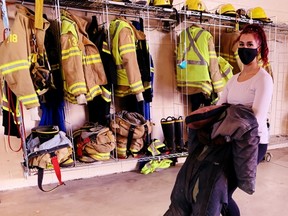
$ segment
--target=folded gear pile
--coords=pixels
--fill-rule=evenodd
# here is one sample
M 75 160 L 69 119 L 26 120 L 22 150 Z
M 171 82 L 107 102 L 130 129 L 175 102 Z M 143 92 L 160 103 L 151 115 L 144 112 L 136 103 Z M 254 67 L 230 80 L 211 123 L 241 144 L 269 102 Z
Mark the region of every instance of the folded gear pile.
M 79 161 L 87 163 L 92 163 L 98 161 L 110 160 L 110 153 L 114 150 L 116 145 L 116 141 L 115 137 L 112 132 L 109 128 L 102 125 L 95 123 L 97 124 L 87 124 L 82 127 L 74 132 L 73 135 L 76 151 L 76 157 Z
M 115 119 L 110 122 L 110 126 L 111 130 L 116 132 L 117 136 L 116 135 L 117 147 L 117 154 L 118 158 L 123 159 L 128 158 L 130 154 L 134 157 L 137 157 L 141 150 L 147 151 L 146 136 L 152 132 L 152 125 L 153 125 L 150 121 L 145 119 L 142 115 L 136 112 L 130 112 L 123 110 L 115 113 Z

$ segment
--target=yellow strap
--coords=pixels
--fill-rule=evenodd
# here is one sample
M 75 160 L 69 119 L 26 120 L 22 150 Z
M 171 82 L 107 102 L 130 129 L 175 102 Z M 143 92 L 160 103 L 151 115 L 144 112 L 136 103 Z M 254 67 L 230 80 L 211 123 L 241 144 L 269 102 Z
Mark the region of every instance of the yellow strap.
M 36 0 L 35 3 L 35 21 L 34 25 L 36 29 L 43 29 L 43 22 L 44 24 L 43 17 L 43 10 L 44 0 Z

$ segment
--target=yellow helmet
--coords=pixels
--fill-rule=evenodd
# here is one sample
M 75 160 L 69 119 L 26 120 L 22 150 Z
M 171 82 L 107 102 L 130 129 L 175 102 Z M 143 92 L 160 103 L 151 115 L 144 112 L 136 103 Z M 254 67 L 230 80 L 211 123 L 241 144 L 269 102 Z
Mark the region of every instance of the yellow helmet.
M 136 4 L 146 5 L 149 4 L 149 1 L 145 0 L 137 0 L 133 2 Z
M 263 8 L 259 7 L 254 7 L 256 8 L 252 8 L 247 11 L 247 14 L 248 18 L 255 19 L 265 22 L 272 22 L 270 18 L 268 18 Z
M 156 6 L 167 7 L 171 7 L 173 3 L 173 0 L 153 0 L 153 5 Z
M 126 2 L 131 3 L 131 1 L 129 0 L 114 0 L 112 1 L 119 2 Z
M 203 11 L 207 11 L 207 9 L 204 3 L 200 0 L 186 0 L 186 5 L 185 3 L 187 10 Z
M 220 5 L 216 11 L 217 14 L 224 15 L 236 16 L 236 11 L 235 7 L 231 4 L 230 3 L 228 4 L 224 4 Z

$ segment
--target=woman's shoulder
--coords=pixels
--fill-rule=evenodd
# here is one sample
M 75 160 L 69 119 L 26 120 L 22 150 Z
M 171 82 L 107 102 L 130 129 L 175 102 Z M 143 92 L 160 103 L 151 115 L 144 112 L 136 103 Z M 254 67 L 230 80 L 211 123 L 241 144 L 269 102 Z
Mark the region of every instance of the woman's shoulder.
M 260 68 L 260 69 L 257 75 L 258 75 L 257 78 L 257 80 L 265 80 L 269 82 L 273 83 L 273 79 L 271 75 L 263 68 Z
M 261 74 L 263 74 L 263 76 L 270 76 L 271 78 L 271 76 L 264 68 L 260 67 L 259 72 Z

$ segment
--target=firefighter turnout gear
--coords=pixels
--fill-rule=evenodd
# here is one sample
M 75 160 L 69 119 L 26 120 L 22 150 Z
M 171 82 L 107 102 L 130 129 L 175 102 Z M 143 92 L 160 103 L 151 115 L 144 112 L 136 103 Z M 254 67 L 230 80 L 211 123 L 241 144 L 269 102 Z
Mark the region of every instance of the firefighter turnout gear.
M 226 85 L 228 81 L 233 75 L 233 68 L 229 63 L 229 62 L 222 57 L 220 56 L 218 56 L 218 58 L 219 68 L 222 75 L 222 81 L 224 85 Z
M 103 64 L 108 84 L 101 86 L 102 91 L 102 95 L 96 97 L 91 101 L 88 102 L 89 122 L 97 122 L 100 124 L 104 125 L 108 124 L 110 117 L 111 90 L 113 84 L 117 84 L 117 75 L 116 66 L 114 62 L 113 57 L 111 52 L 107 41 L 108 39 L 108 33 L 106 29 L 102 25 L 102 28 L 99 28 L 98 23 L 96 16 L 92 16 L 92 20 L 87 30 L 88 35 L 90 40 L 95 44 L 98 49 L 100 53 L 101 60 Z M 97 108 L 98 112 L 94 112 Z
M 267 17 L 266 13 L 262 7 L 253 7 L 255 8 L 251 8 L 247 10 L 247 17 L 251 19 L 254 19 L 269 23 L 273 22 L 272 21 L 271 19 Z
M 91 101 L 95 96 L 103 94 L 100 85 L 108 84 L 98 49 L 88 38 L 88 36 L 85 30 L 88 22 L 85 20 L 65 10 L 61 10 L 61 37 L 62 59 L 62 65 L 64 85 L 65 95 L 65 99 L 72 103 L 77 103 L 77 97 L 84 94 L 87 101 Z
M 179 118 L 175 118 L 174 122 L 175 136 L 175 143 L 177 152 L 181 152 L 185 151 L 184 144 L 183 134 L 184 132 L 184 121 L 182 117 L 182 116 L 177 117 Z
M 109 128 L 98 124 L 92 125 L 94 124 L 88 124 L 73 132 L 73 137 L 75 141 L 76 152 L 76 156 L 79 161 L 87 163 L 90 163 L 98 161 L 109 160 L 110 158 L 110 153 L 114 150 L 116 145 L 116 141 L 115 137 L 112 132 Z
M 238 31 L 234 31 L 228 32 L 223 31 L 222 33 L 221 31 L 220 45 L 219 43 L 220 49 L 220 56 L 222 57 L 229 62 L 229 63 L 233 68 L 233 74 L 239 73 L 241 70 L 243 66 L 243 64 L 240 59 L 238 55 L 238 44 L 237 39 L 239 38 L 240 32 Z
M 168 118 L 162 118 L 161 121 L 161 125 L 164 137 L 164 142 L 167 147 L 170 151 L 172 153 L 176 153 L 175 135 L 175 118 L 170 116 L 166 117 Z
M 167 7 L 171 7 L 173 4 L 173 0 L 153 0 L 151 1 L 153 4 L 153 6 Z
M 34 23 L 35 19 L 34 13 L 29 9 L 22 6 L 16 6 L 18 7 L 15 19 L 8 38 L 6 38 L 0 46 L 0 53 L 9 53 L 9 55 L 2 55 L 0 59 L 0 68 L 1 76 L 3 76 L 9 87 L 26 108 L 28 109 L 39 106 L 38 96 L 37 96 L 32 80 L 30 76 L 30 66 L 33 60 L 32 58 L 33 48 L 31 45 L 32 35 L 35 34 L 36 44 L 37 48 L 42 49 L 38 52 L 44 54 L 44 38 L 46 29 L 49 27 L 49 23 L 45 18 L 44 21 L 43 29 L 32 30 L 31 27 L 35 28 L 34 27 Z M 3 100 L 3 108 L 8 105 Z
M 26 147 L 28 162 L 27 160 L 25 164 L 30 168 L 37 168 L 38 172 L 38 188 L 44 192 L 48 192 L 55 189 L 59 186 L 64 184 L 62 181 L 60 167 L 65 166 L 65 167 L 74 165 L 73 157 L 72 144 L 63 131 L 59 131 L 58 127 L 50 126 L 32 128 L 32 132 L 26 139 Z M 58 180 L 59 184 L 51 189 L 48 190 L 44 190 L 42 184 L 45 169 L 54 169 L 56 175 Z M 40 135 L 43 138 L 38 139 Z
M 204 3 L 200 0 L 186 0 L 186 4 L 185 2 L 186 8 L 187 10 L 202 11 L 207 11 L 207 9 Z
M 140 172 L 145 175 L 151 173 L 156 172 L 154 171 L 159 171 L 170 167 L 173 162 L 171 159 L 164 158 L 166 159 L 158 160 L 152 160 L 146 163 L 143 167 Z
M 126 96 L 130 94 L 136 94 L 140 93 L 144 91 L 144 89 L 141 78 L 141 75 L 137 61 L 135 41 L 138 40 L 145 39 L 145 34 L 142 32 L 137 30 L 131 23 L 131 22 L 123 18 L 119 18 L 112 21 L 109 28 L 111 37 L 112 53 L 117 69 L 117 85 L 115 89 L 115 96 L 122 97 Z
M 219 5 L 217 11 L 216 9 L 216 14 L 225 15 L 236 16 L 236 10 L 234 6 L 232 4 L 228 3 L 229 4 L 225 4 Z
M 116 135 L 117 143 L 117 151 L 118 157 L 123 158 L 127 158 L 131 154 L 135 156 L 145 147 L 144 151 L 148 150 L 145 142 L 147 135 L 151 134 L 153 125 L 150 121 L 145 119 L 142 115 L 136 112 L 129 112 L 124 110 L 116 113 L 115 115 L 115 119 L 111 120 L 110 125 L 110 129 L 116 132 L 117 136 Z
M 211 33 L 197 26 L 193 25 L 182 31 L 180 34 L 178 42 L 176 56 L 177 54 L 177 72 L 176 77 L 178 90 L 184 94 L 190 95 L 202 92 L 204 94 L 210 96 L 212 92 L 221 92 L 224 86 L 221 73 L 219 72 L 219 68 L 213 40 Z
M 166 150 L 166 145 L 158 139 L 153 139 L 151 143 L 148 147 L 148 150 L 151 154 L 153 156 L 159 155 Z

